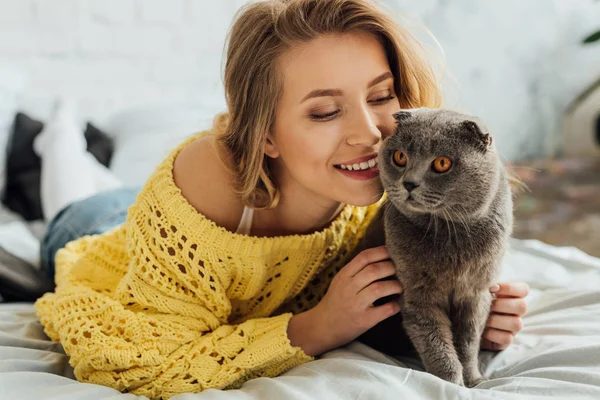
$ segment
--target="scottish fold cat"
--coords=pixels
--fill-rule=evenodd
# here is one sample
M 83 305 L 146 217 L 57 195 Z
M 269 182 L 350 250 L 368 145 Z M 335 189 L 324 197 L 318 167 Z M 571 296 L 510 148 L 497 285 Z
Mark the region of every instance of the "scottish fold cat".
M 384 141 L 379 153 L 380 176 L 388 199 L 359 248 L 373 247 L 385 243 L 396 268 L 396 276 L 404 287 L 404 292 L 400 297 L 401 313 L 373 328 L 358 340 L 380 348 L 383 341 L 403 340 L 407 334 L 428 372 L 454 383 L 471 387 L 485 380 L 478 367 L 480 340 L 490 309 L 492 299 L 489 288 L 494 282 L 512 230 L 512 198 L 508 177 L 486 126 L 475 118 L 446 109 L 417 109 L 395 113 L 397 127 L 395 133 Z

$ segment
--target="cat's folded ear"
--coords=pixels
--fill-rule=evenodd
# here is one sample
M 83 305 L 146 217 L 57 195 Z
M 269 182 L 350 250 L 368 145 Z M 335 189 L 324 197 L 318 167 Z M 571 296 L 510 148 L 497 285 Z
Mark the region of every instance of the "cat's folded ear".
M 467 142 L 471 144 L 477 149 L 483 152 L 485 152 L 491 147 L 492 143 L 492 137 L 482 129 L 482 128 L 477 122 L 470 120 L 466 120 L 461 122 L 459 128 L 461 135 Z
M 412 116 L 413 115 L 409 112 L 407 111 L 399 111 L 393 114 L 393 115 L 395 119 L 399 122 L 401 122 L 411 118 Z

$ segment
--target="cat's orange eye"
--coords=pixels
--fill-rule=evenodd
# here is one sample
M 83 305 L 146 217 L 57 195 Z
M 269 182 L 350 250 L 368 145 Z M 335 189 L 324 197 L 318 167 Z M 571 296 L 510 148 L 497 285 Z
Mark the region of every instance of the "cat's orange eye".
M 445 173 L 446 172 L 450 169 L 452 165 L 452 161 L 447 157 L 437 157 L 433 162 L 432 166 L 435 172 L 441 173 Z
M 394 153 L 393 158 L 394 163 L 402 167 L 406 166 L 407 162 L 407 156 L 402 151 L 398 150 L 397 149 Z

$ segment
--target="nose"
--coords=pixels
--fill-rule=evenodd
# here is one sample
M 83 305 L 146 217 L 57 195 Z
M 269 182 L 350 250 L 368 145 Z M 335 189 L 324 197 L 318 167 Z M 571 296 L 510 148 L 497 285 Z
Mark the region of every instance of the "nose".
M 349 133 L 346 140 L 348 144 L 353 145 L 373 146 L 381 140 L 381 132 L 377 125 L 376 121 L 370 110 L 362 108 L 360 112 L 357 112 L 358 115 L 350 121 Z
M 410 192 L 414 189 L 419 186 L 419 185 L 413 182 L 408 181 L 404 181 L 403 184 L 403 185 L 409 193 Z

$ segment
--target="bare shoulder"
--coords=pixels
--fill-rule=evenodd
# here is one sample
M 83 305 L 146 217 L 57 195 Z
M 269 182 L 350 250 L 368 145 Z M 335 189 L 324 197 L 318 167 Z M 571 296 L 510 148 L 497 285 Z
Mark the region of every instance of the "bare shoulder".
M 243 206 L 235 192 L 231 173 L 221 159 L 213 142 L 215 139 L 213 135 L 201 137 L 185 146 L 176 157 L 173 168 L 173 173 L 175 182 L 188 202 L 199 212 L 217 224 L 231 231 L 235 231 L 243 210 Z

